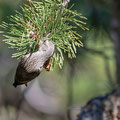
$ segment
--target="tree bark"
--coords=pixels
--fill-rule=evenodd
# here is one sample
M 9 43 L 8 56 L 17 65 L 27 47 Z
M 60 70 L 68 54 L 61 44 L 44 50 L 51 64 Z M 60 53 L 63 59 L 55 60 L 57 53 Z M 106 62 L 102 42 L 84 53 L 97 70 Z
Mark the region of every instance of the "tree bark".
M 111 24 L 111 37 L 114 44 L 115 53 L 116 67 L 116 77 L 118 86 L 120 87 L 120 0 L 113 0 L 111 6 L 112 13 Z

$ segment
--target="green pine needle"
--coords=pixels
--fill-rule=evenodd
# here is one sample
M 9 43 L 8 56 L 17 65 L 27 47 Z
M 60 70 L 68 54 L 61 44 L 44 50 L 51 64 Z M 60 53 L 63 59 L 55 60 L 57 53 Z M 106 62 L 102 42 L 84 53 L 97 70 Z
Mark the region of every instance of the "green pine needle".
M 77 50 L 76 47 L 78 47 L 83 46 L 83 45 L 80 39 L 82 36 L 77 33 L 77 28 L 79 27 L 83 30 L 87 30 L 89 29 L 83 25 L 87 24 L 81 20 L 86 20 L 87 18 L 76 12 L 71 10 L 66 7 L 64 8 L 62 4 L 62 0 L 57 1 L 55 0 L 44 0 L 40 2 L 33 1 L 29 0 L 29 4 L 25 4 L 23 8 L 21 6 L 23 14 L 17 11 L 15 16 L 10 16 L 10 21 L 12 22 L 8 23 L 2 22 L 2 28 L 4 28 L 8 32 L 3 34 L 6 34 L 4 35 L 6 39 L 4 41 L 11 47 L 9 48 L 15 49 L 18 51 L 11 56 L 15 58 L 20 58 L 24 56 L 28 53 L 31 53 L 37 51 L 41 39 L 45 38 L 51 41 L 55 44 L 56 48 L 55 54 L 52 58 L 52 66 L 53 68 L 54 64 L 59 64 L 60 68 L 62 68 L 64 59 L 63 53 L 67 53 L 70 58 L 76 57 Z

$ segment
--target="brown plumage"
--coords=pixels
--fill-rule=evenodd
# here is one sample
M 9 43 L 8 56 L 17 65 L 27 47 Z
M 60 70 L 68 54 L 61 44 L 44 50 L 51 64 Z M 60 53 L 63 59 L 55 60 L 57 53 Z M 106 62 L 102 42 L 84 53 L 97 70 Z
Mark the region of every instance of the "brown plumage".
M 27 86 L 27 83 L 35 78 L 40 74 L 43 67 L 48 71 L 50 70 L 50 58 L 53 56 L 54 52 L 54 44 L 48 40 L 43 40 L 43 44 L 42 42 L 38 50 L 38 51 L 35 52 L 31 54 L 30 53 L 24 56 L 19 63 L 16 71 L 15 78 L 13 85 L 14 87 L 18 87 L 16 86 L 24 84 Z

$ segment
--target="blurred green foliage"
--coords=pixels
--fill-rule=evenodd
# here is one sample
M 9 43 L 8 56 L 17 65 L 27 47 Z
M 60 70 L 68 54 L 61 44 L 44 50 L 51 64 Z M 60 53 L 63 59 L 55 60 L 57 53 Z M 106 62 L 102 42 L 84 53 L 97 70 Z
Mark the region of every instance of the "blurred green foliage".
M 98 1 L 94 0 L 92 4 L 87 1 L 89 0 L 71 0 L 70 5 L 74 3 L 74 5 L 73 10 L 77 10 L 77 12 L 81 13 L 88 18 L 87 24 L 89 25 L 89 31 L 85 33 L 83 33 L 83 37 L 82 42 L 84 43 L 84 47 L 78 49 L 77 58 L 72 60 L 65 59 L 65 62 L 63 70 L 58 70 L 60 69 L 56 67 L 54 71 L 49 73 L 49 74 L 53 75 L 57 80 L 59 75 L 60 82 L 56 83 L 56 86 L 60 86 L 60 89 L 63 94 L 62 97 L 62 102 L 66 103 L 70 101 L 71 105 L 75 104 L 80 105 L 82 105 L 86 103 L 89 99 L 106 93 L 115 87 L 115 62 L 113 44 L 111 41 L 110 34 L 109 36 L 110 28 L 110 24 L 111 10 L 109 7 L 110 0 L 100 0 Z M 14 2 L 5 0 L 5 3 L 4 1 L 0 1 L 0 22 L 4 20 L 4 21 L 8 21 L 7 16 L 9 16 L 14 13 L 14 11 L 19 9 L 19 5 L 24 3 L 22 2 L 24 1 L 18 1 L 20 2 L 15 4 L 13 3 L 17 0 L 13 0 Z M 3 53 L 7 55 L 5 60 L 3 61 L 6 62 L 8 58 L 9 60 L 10 55 L 8 55 L 8 52 L 12 53 L 7 49 L 7 47 L 7 46 L 2 43 L 3 36 L 0 36 L 1 41 L 0 46 L 0 59 L 2 59 Z M 4 71 L 5 72 L 11 72 L 7 70 L 7 65 Z M 1 80 L 1 81 L 6 79 L 4 75 Z M 12 78 L 11 78 L 11 83 L 8 84 L 12 86 Z M 80 33 L 82 32 L 79 28 L 78 31 Z M 72 98 L 69 96 L 73 96 L 71 102 L 70 99 Z M 15 65 L 13 64 L 12 64 L 14 68 L 15 70 Z M 7 50 L 5 51 L 4 49 L 5 47 Z M 2 63 L 3 65 L 7 63 Z M 43 73 L 47 75 L 48 73 Z M 1 71 L 3 69 L 1 68 L 0 68 Z M 8 77 L 7 80 L 10 80 Z M 13 59 L 10 60 L 14 61 Z

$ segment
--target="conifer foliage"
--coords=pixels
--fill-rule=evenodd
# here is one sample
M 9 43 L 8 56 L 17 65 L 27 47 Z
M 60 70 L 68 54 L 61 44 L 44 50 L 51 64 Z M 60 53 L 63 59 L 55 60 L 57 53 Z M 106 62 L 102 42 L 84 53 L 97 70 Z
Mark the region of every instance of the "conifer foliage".
M 3 33 L 6 39 L 3 40 L 8 44 L 10 48 L 15 49 L 16 49 L 16 53 L 15 53 L 11 56 L 15 58 L 20 58 L 29 53 L 36 52 L 41 43 L 40 41 L 43 39 L 47 39 L 54 43 L 56 47 L 56 49 L 53 57 L 52 58 L 52 66 L 57 63 L 61 67 L 62 67 L 64 59 L 64 57 L 63 53 L 68 54 L 68 57 L 71 58 L 76 57 L 76 47 L 84 46 L 80 40 L 82 36 L 78 34 L 76 29 L 79 27 L 83 30 L 88 30 L 85 26 L 86 23 L 82 21 L 86 20 L 86 17 L 83 16 L 75 11 L 71 11 L 73 10 L 67 8 L 67 6 L 64 6 L 62 0 L 56 1 L 58 0 L 43 0 L 39 2 L 30 0 L 28 0 L 28 4 L 24 4 L 24 6 L 20 8 L 22 9 L 22 13 L 21 13 L 17 11 L 15 15 L 14 16 L 10 16 L 10 23 L 3 22 L 1 26 L 8 32 Z

